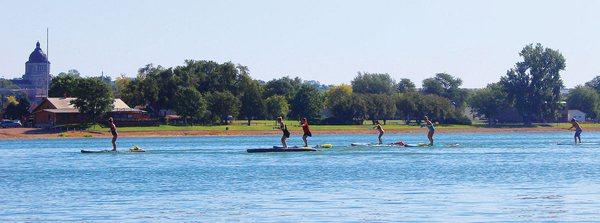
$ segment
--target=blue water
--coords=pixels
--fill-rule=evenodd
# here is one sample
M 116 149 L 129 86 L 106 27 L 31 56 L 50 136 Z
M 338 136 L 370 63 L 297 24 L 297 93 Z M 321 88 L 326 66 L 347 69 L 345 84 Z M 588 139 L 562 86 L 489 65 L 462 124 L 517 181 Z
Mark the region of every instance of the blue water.
M 312 137 L 312 143 L 333 143 L 336 148 L 312 153 L 247 154 L 244 149 L 271 146 L 278 142 L 278 136 L 227 137 L 145 138 L 120 139 L 119 145 L 125 148 L 135 144 L 147 149 L 147 153 L 81 154 L 80 149 L 107 149 L 110 142 L 106 139 L 0 140 L 0 222 L 26 221 L 127 222 L 179 222 L 186 221 L 215 222 L 341 222 L 432 221 L 451 222 L 462 221 L 600 221 L 600 133 L 584 132 L 584 140 L 597 143 L 577 146 L 556 144 L 570 141 L 572 136 L 567 133 L 526 133 L 438 134 L 439 148 L 342 148 L 352 142 L 375 142 L 374 135 L 325 135 Z M 401 139 L 413 143 L 426 141 L 424 134 L 386 135 L 385 140 Z M 289 143 L 299 145 L 301 141 L 296 136 Z M 455 148 L 443 146 L 455 143 L 461 144 Z

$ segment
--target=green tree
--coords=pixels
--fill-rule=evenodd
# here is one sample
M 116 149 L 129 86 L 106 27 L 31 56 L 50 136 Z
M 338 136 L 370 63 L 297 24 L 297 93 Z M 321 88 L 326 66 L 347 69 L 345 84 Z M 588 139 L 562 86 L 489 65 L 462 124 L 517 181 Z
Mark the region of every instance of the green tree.
M 407 124 L 409 124 L 411 120 L 415 119 L 419 125 L 426 114 L 432 119 L 444 123 L 469 124 L 470 121 L 464 115 L 461 108 L 457 108 L 451 103 L 449 99 L 433 94 L 424 94 L 417 92 L 400 94 L 396 100 L 397 116 L 403 117 Z
M 151 73 L 156 76 L 150 76 L 155 79 L 158 86 L 158 99 L 155 103 L 156 109 L 172 109 L 176 101 L 181 99 L 175 97 L 177 90 L 180 84 L 178 77 L 174 75 L 173 69 L 169 68 L 167 69 L 163 69 L 156 73 Z
M 568 94 L 566 102 L 569 109 L 577 109 L 588 114 L 590 118 L 595 119 L 599 117 L 600 113 L 600 93 L 597 92 L 592 88 L 584 86 L 578 86 Z
M 353 79 L 351 83 L 353 92 L 357 93 L 372 94 L 390 94 L 394 92 L 396 87 L 395 81 L 391 77 L 388 73 L 363 73 L 359 72 L 357 76 Z
M 367 103 L 361 95 L 353 94 L 348 95 L 342 95 L 337 98 L 336 102 L 332 104 L 330 108 L 332 115 L 336 120 L 337 123 L 347 124 L 356 123 L 360 123 L 362 124 L 367 113 Z
M 600 76 L 597 76 L 588 82 L 586 82 L 585 86 L 592 88 L 597 92 L 600 93 Z
M 245 117 L 250 127 L 251 120 L 261 118 L 265 115 L 265 103 L 262 97 L 262 88 L 258 81 L 252 80 L 249 76 L 245 76 L 246 77 L 240 81 L 241 98 L 240 96 L 241 104 L 241 115 Z
M 423 80 L 422 87 L 422 92 L 426 94 L 433 94 L 449 99 L 455 106 L 459 107 L 463 106 L 465 101 L 468 96 L 468 92 L 466 90 L 459 88 L 462 84 L 462 80 L 449 74 L 445 73 L 438 73 L 432 78 L 428 78 Z
M 160 66 L 156 66 L 149 64 L 138 70 L 137 81 L 132 81 L 131 85 L 129 85 L 132 89 L 122 93 L 128 101 L 137 102 L 131 104 L 138 104 L 149 105 L 152 110 L 151 110 L 155 116 L 159 116 L 162 109 L 173 109 L 177 99 L 175 98 L 178 87 L 182 85 L 180 79 L 174 73 L 172 68 L 167 69 Z
M 265 100 L 266 110 L 267 115 L 271 118 L 273 119 L 277 117 L 286 117 L 290 109 L 289 110 L 289 105 L 285 97 L 280 95 L 274 95 L 270 97 L 269 97 Z
M 79 76 L 79 72 L 75 70 L 71 70 L 67 73 L 62 72 L 51 80 L 49 89 L 48 91 L 49 97 L 73 97 L 77 87 L 78 83 L 82 78 Z
M 266 83 L 265 88 L 265 97 L 270 97 L 274 95 L 280 95 L 285 97 L 289 101 L 296 93 L 300 88 L 302 84 L 302 80 L 297 77 L 293 79 L 288 76 L 286 76 L 279 79 L 274 79 Z
M 12 119 L 20 119 L 25 116 L 29 114 L 30 101 L 26 98 L 28 97 L 22 97 L 18 98 L 14 96 L 8 96 L 7 98 L 7 102 L 5 106 L 3 115 L 5 118 Z
M 328 89 L 325 93 L 325 106 L 327 107 L 331 107 L 335 105 L 341 98 L 345 98 L 351 96 L 353 92 L 351 86 L 346 84 L 340 84 L 342 85 L 333 86 Z
M 379 119 L 383 120 L 385 125 L 388 119 L 393 119 L 396 114 L 397 109 L 394 99 L 391 95 L 381 94 L 367 94 L 363 96 L 366 98 L 367 110 L 367 114 L 374 124 L 375 120 L 379 120 Z
M 189 87 L 185 88 L 180 86 L 176 93 L 176 97 L 180 99 L 175 101 L 174 110 L 181 116 L 185 118 L 186 123 L 188 123 L 188 119 L 190 118 L 196 121 L 204 117 L 206 112 L 207 104 L 200 92 L 199 92 L 194 88 Z
M 92 124 L 96 123 L 98 119 L 105 115 L 107 112 L 112 111 L 114 99 L 111 93 L 110 87 L 98 77 L 92 77 L 88 78 L 84 78 L 78 81 L 77 82 L 76 89 L 73 95 L 77 98 L 70 102 L 83 114 L 87 115 L 88 119 Z
M 159 97 L 160 87 L 157 80 L 151 77 L 146 77 L 138 81 L 138 89 L 137 87 L 138 92 L 136 98 L 138 98 L 142 104 L 146 105 L 150 105 L 153 109 L 156 116 L 158 116 L 160 108 L 159 101 Z M 136 91 L 131 93 L 136 94 Z
M 18 86 L 13 83 L 12 81 L 2 78 L 0 78 L 0 89 L 18 89 Z
M 406 78 L 402 78 L 399 82 L 397 87 L 397 91 L 401 93 L 415 92 L 416 91 L 416 87 L 415 85 L 410 79 Z
M 213 116 L 218 118 L 222 124 L 227 124 L 228 118 L 226 117 L 231 116 L 235 117 L 238 115 L 240 108 L 240 103 L 238 98 L 229 91 L 222 92 L 217 92 L 207 93 L 206 97 L 208 98 L 209 106 L 209 110 Z
M 115 79 L 114 84 L 115 89 L 114 90 L 114 94 L 115 98 L 120 98 L 124 100 L 123 97 L 124 93 L 126 94 L 128 93 L 127 90 L 128 85 L 133 81 L 132 78 L 127 77 L 123 74 L 120 75 L 120 76 Z
M 421 93 L 417 92 L 409 92 L 397 95 L 395 100 L 397 111 L 396 116 L 404 120 L 407 125 L 409 125 L 412 119 L 418 117 L 420 113 L 417 109 L 419 103 L 423 100 Z
M 498 84 L 490 84 L 485 88 L 475 91 L 475 93 L 471 95 L 468 101 L 469 106 L 475 114 L 477 116 L 481 118 L 485 117 L 488 121 L 488 125 L 492 125 L 494 120 L 506 110 L 506 109 L 511 107 L 511 104 L 507 101 L 507 97 L 506 93 L 502 87 Z
M 320 92 L 313 86 L 304 84 L 306 85 L 302 85 L 296 94 L 292 99 L 290 103 L 291 107 L 290 115 L 292 118 L 299 119 L 304 117 L 310 120 L 316 120 L 321 118 L 321 113 L 323 109 L 323 98 Z
M 418 115 L 415 117 L 419 120 L 422 119 L 425 115 L 429 116 L 432 120 L 436 120 L 443 123 L 447 123 L 447 119 L 451 118 L 455 116 L 456 110 L 452 103 L 447 98 L 436 95 L 431 94 L 423 95 L 422 100 L 417 103 L 417 107 Z
M 560 76 L 560 71 L 565 70 L 565 60 L 562 54 L 558 51 L 544 47 L 539 43 L 535 45 L 531 44 L 524 47 L 519 54 L 524 60 L 515 64 L 515 68 L 508 70 L 506 76 L 502 77 L 500 83 L 504 88 L 508 97 L 524 120 L 525 124 L 531 124 L 533 120 L 544 121 L 548 118 L 554 118 L 559 107 L 560 95 L 560 91 L 563 87 L 563 83 Z

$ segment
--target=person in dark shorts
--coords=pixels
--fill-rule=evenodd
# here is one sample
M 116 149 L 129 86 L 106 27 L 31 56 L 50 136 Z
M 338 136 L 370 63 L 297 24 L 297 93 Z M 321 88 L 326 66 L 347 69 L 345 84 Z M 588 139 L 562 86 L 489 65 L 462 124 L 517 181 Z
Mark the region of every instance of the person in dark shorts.
M 581 143 L 581 138 L 580 136 L 583 130 L 582 129 L 580 125 L 575 118 L 572 118 L 571 121 L 572 126 L 567 130 L 575 129 L 574 140 L 575 140 L 575 144 Z
M 312 137 L 312 133 L 310 132 L 309 125 L 307 119 L 308 118 L 303 118 L 301 124 L 301 126 L 303 130 L 303 136 L 302 138 L 304 142 L 304 147 L 308 147 L 307 137 Z
M 277 127 L 280 129 L 281 129 L 283 134 L 281 138 L 281 142 L 283 146 L 283 148 L 287 148 L 287 145 L 286 140 L 290 137 L 290 133 L 288 129 L 286 124 L 284 122 L 283 117 L 278 117 L 277 120 L 279 126 Z
M 113 147 L 112 151 L 116 151 L 116 141 L 118 137 L 118 135 L 117 131 L 116 126 L 112 117 L 110 117 L 108 121 L 109 121 L 109 125 L 110 131 L 113 137 L 112 138 L 112 143 Z

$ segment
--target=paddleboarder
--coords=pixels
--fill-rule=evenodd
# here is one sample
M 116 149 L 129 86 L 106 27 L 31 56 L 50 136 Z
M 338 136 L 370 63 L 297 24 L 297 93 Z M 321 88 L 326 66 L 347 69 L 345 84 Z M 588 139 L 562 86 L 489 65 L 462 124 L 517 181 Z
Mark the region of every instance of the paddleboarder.
M 117 129 L 115 123 L 114 125 L 114 121 L 112 117 L 111 117 L 108 119 L 109 123 L 110 131 L 113 137 L 112 138 L 112 143 L 113 147 L 112 151 L 116 151 L 116 141 L 118 137 Z
M 309 125 L 307 119 L 308 118 L 303 118 L 301 124 L 301 126 L 303 130 L 303 136 L 302 138 L 304 142 L 304 147 L 308 147 L 307 137 L 312 137 L 312 133 L 310 132 Z
M 384 135 L 385 131 L 381 125 L 379 121 L 375 121 L 375 127 L 374 125 L 373 129 L 377 129 L 378 133 L 379 131 L 378 140 L 378 144 L 383 144 L 382 141 L 382 136 Z
M 582 129 L 580 125 L 575 118 L 572 118 L 570 122 L 573 125 L 567 130 L 575 129 L 574 140 L 575 140 L 575 144 L 581 143 L 581 138 L 580 136 L 582 132 Z
M 286 124 L 284 122 L 283 117 L 278 117 L 277 120 L 279 126 L 277 127 L 281 130 L 283 134 L 281 138 L 281 142 L 283 146 L 283 148 L 287 148 L 287 145 L 286 140 L 290 137 L 290 133 L 288 129 Z
M 435 127 L 433 123 L 431 121 L 428 116 L 424 116 L 425 121 L 425 125 L 428 129 L 428 133 L 427 136 L 429 140 L 430 141 L 429 146 L 433 146 L 434 145 L 434 141 L 433 136 L 435 133 Z

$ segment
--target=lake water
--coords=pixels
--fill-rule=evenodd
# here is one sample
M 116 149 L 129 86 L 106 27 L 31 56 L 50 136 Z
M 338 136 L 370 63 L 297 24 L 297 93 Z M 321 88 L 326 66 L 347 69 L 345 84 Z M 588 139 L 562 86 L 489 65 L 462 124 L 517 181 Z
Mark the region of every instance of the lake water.
M 312 137 L 312 143 L 333 143 L 336 147 L 322 151 L 308 153 L 248 154 L 244 149 L 271 146 L 279 141 L 279 136 L 155 138 L 129 138 L 120 140 L 121 149 L 135 144 L 149 151 L 145 153 L 81 154 L 80 149 L 108 149 L 110 139 L 0 140 L 0 222 L 26 221 L 127 222 L 237 222 L 332 222 L 441 221 L 445 222 L 484 221 L 600 221 L 600 133 L 584 132 L 584 140 L 592 143 L 584 145 L 557 145 L 557 142 L 571 142 L 572 133 L 559 133 L 526 133 L 438 134 L 438 148 L 342 148 L 352 142 L 375 142 L 375 135 L 323 135 Z M 385 140 L 401 139 L 413 143 L 427 141 L 424 134 L 386 135 Z M 301 140 L 297 136 L 289 141 L 291 145 L 301 145 Z M 456 148 L 442 146 L 455 143 L 461 144 Z

